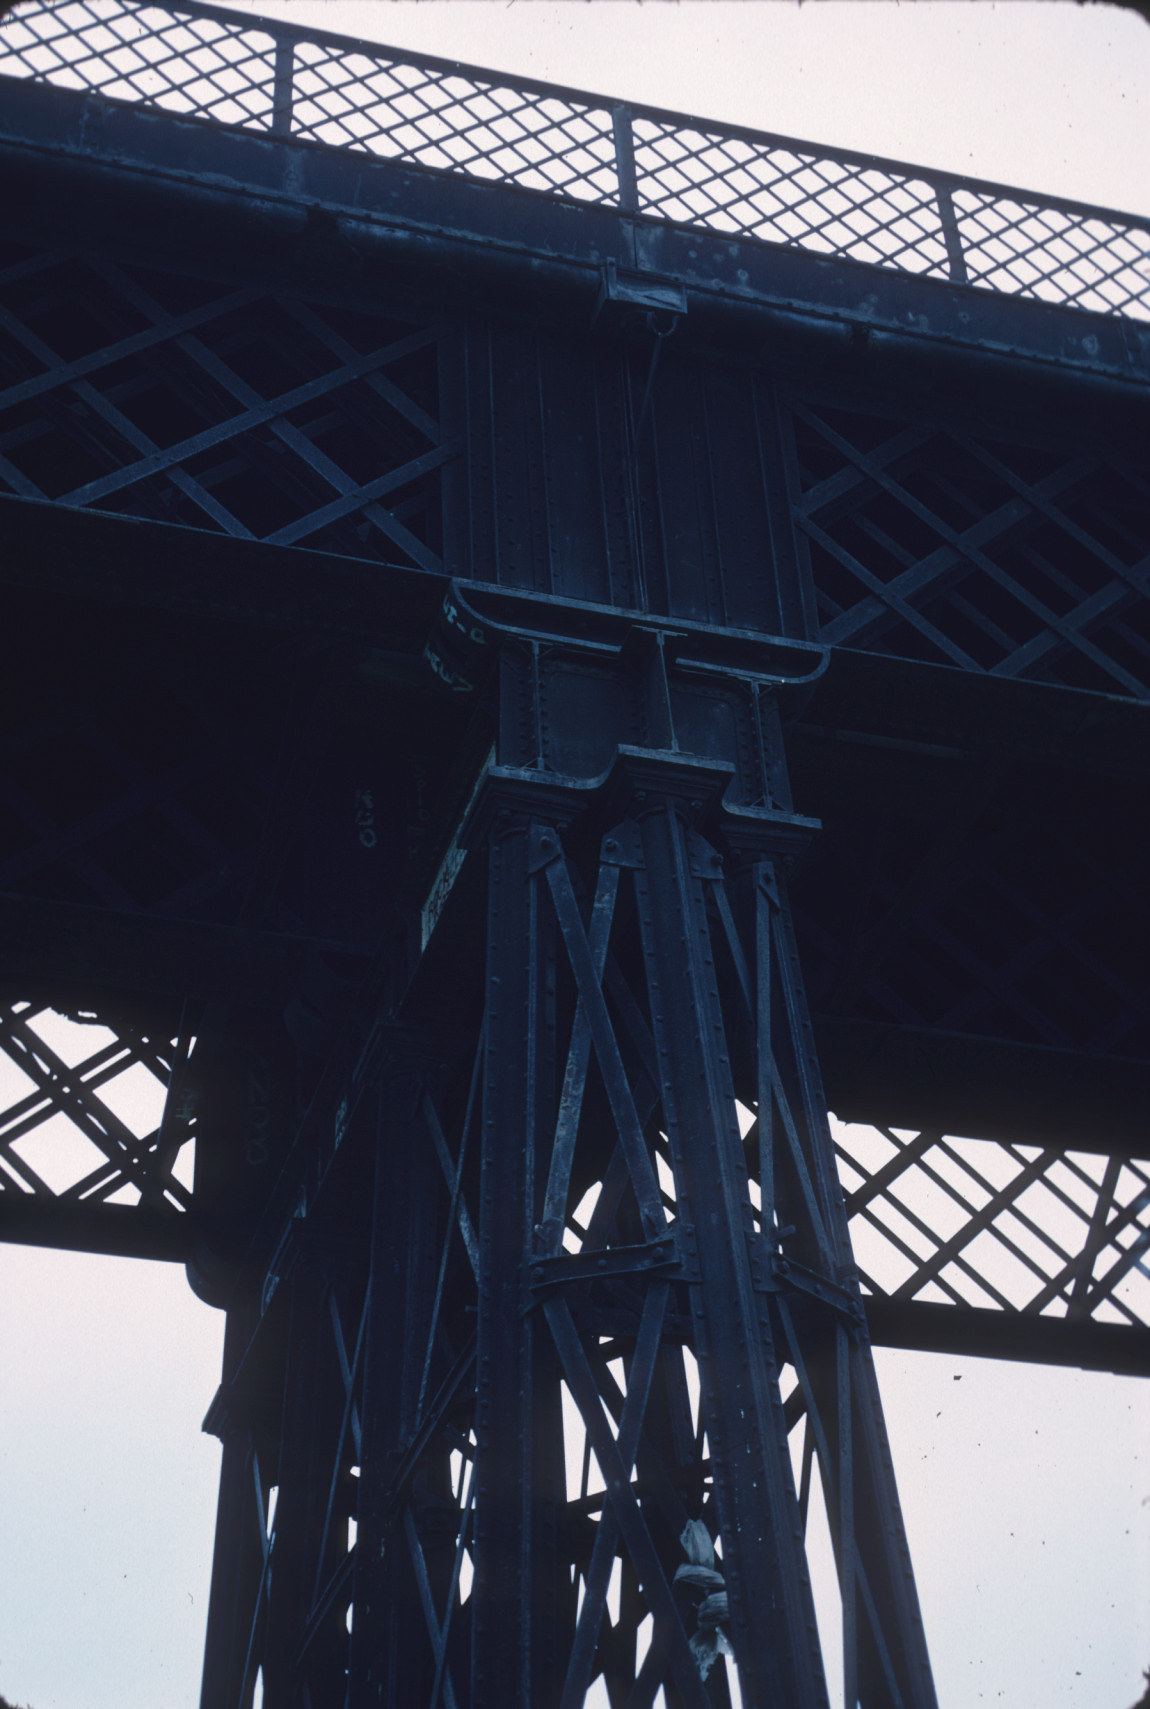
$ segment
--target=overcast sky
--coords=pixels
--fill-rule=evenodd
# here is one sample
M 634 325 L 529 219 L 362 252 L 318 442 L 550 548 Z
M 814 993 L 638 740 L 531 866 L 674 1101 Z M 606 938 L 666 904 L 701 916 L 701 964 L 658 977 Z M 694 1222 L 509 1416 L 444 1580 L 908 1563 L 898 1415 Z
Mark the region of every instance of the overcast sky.
M 576 86 L 1150 214 L 1150 28 L 1131 13 L 1093 5 L 813 3 L 587 0 L 267 1 L 249 9 Z M 0 1694 L 34 1709 L 192 1709 L 196 1705 L 219 1448 L 198 1429 L 218 1379 L 222 1319 L 193 1298 L 178 1268 L 0 1247 Z M 1150 1657 L 1150 1385 L 1095 1375 L 881 1351 L 876 1355 L 943 1709 L 1130 1709 Z

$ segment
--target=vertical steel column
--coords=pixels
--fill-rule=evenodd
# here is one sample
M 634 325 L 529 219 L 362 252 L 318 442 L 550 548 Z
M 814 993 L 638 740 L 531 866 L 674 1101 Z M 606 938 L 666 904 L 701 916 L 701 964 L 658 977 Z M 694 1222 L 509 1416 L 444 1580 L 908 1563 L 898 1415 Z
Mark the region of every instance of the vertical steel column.
M 848 1709 L 934 1709 L 935 1703 L 786 901 L 784 862 L 811 830 L 791 814 L 777 720 L 768 708 L 771 806 L 730 811 L 720 805 L 732 768 L 672 752 L 622 748 L 608 789 L 587 794 L 536 769 L 490 771 L 467 842 L 489 855 L 478 1286 L 472 1703 L 577 1709 L 596 1671 L 643 1705 L 663 1686 L 669 1705 L 727 1702 L 724 1672 L 712 1666 L 725 1641 L 733 1648 L 744 1703 L 826 1709 L 827 1690 L 806 1557 L 805 1528 L 810 1475 L 817 1463 L 839 1569 L 844 1673 Z M 607 1490 L 589 1538 L 580 1501 L 566 1502 L 559 1381 L 565 1381 Z M 562 831 L 585 807 L 604 825 L 594 902 L 571 857 L 591 830 Z M 688 1348 L 698 1363 L 702 1421 L 693 1445 L 675 1420 Z M 568 1221 L 597 1157 L 600 1205 L 587 1225 Z M 621 1624 L 605 1612 L 613 1560 L 621 1566 L 629 1611 Z M 735 879 L 695 826 L 708 816 L 743 870 Z M 796 1489 L 789 1436 L 803 1422 L 803 1489 Z M 600 1348 L 606 1324 L 624 1375 L 612 1378 Z M 671 1173 L 668 1223 L 654 1174 L 660 1157 Z M 644 1604 L 655 1619 L 645 1660 L 636 1651 Z M 748 1140 L 741 1133 L 736 1094 L 759 1112 Z M 784 1408 L 779 1368 L 791 1364 L 799 1386 Z M 750 1189 L 756 1149 L 761 1210 Z M 628 870 L 635 908 L 622 901 Z
M 480 1199 L 475 1450 L 475 1569 L 472 1624 L 472 1709 L 538 1709 L 554 1695 L 561 1621 L 572 1616 L 573 1589 L 557 1558 L 556 1521 L 565 1494 L 562 1428 L 554 1356 L 526 1298 L 526 1271 L 538 1209 L 537 1160 L 553 1120 L 555 966 L 552 923 L 542 907 L 540 881 L 530 868 L 532 813 L 548 814 L 546 788 L 505 786 L 488 792 L 489 887 Z
M 640 828 L 643 863 L 635 878 L 666 1130 L 675 1178 L 678 1226 L 697 1257 L 698 1280 L 690 1289 L 690 1303 L 721 1538 L 731 1632 L 745 1702 L 808 1709 L 827 1704 L 826 1690 L 766 1294 L 756 1291 L 752 1262 L 754 1235 L 747 1174 L 701 877 L 694 869 L 688 833 L 714 783 L 708 769 L 687 762 L 634 756 L 625 761 L 631 808 Z
M 736 1031 L 739 994 L 755 1072 L 757 1120 L 749 1140 L 758 1154 L 762 1232 L 782 1356 L 794 1366 L 805 1411 L 802 1504 L 804 1525 L 813 1463 L 819 1466 L 840 1584 L 844 1699 L 849 1708 L 886 1709 L 887 1705 L 935 1709 L 936 1699 L 879 1395 L 787 892 L 787 820 L 792 811 L 780 717 L 774 699 L 764 696 L 756 707 L 769 780 L 763 812 L 723 812 L 721 829 L 739 874 L 732 883 L 715 876 L 712 912 L 730 956 L 728 1014 Z
M 219 1427 L 223 1445 L 201 1691 L 201 1709 L 240 1709 L 250 1701 L 251 1673 L 249 1653 L 253 1621 L 258 1615 L 267 1542 L 260 1530 L 256 1498 L 260 1478 L 254 1444 L 242 1420 L 234 1419 Z M 223 1363 L 224 1389 L 235 1375 L 248 1344 L 255 1313 L 239 1303 L 228 1310 Z
M 425 1081 L 409 1050 L 406 1059 L 395 1058 L 384 1067 L 379 1095 L 367 1316 L 362 1446 L 347 1709 L 422 1704 L 430 1696 L 434 1671 L 406 1538 L 394 1521 L 390 1480 L 418 1420 L 421 1377 L 434 1289 L 436 1207 L 430 1148 L 417 1116 Z
M 806 1405 L 808 1439 L 820 1465 L 843 1602 L 844 1701 L 879 1709 L 889 1703 L 935 1709 L 936 1698 L 849 1233 L 782 865 L 776 859 L 759 860 L 753 866 L 759 961 L 757 975 L 759 1008 L 773 1007 L 777 1022 L 759 1042 L 770 1056 L 759 1072 L 772 1089 L 759 1100 L 760 1125 L 765 1101 L 773 1116 L 771 1133 L 758 1136 L 774 1151 L 775 1208 L 779 1227 L 789 1227 L 787 1247 L 798 1259 L 792 1271 L 807 1283 L 778 1297 L 786 1350 L 795 1367 Z M 821 1278 L 831 1282 L 855 1308 L 830 1312 L 811 1308 Z M 785 1282 L 789 1259 L 778 1263 Z M 754 834 L 742 831 L 744 850 Z
M 279 1458 L 279 1484 L 269 1585 L 267 1624 L 263 1658 L 264 1700 L 267 1709 L 299 1709 L 304 1700 L 296 1655 L 311 1612 L 311 1586 L 322 1533 L 330 1457 L 326 1449 L 338 1422 L 339 1399 L 324 1361 L 326 1279 L 316 1253 L 307 1251 L 307 1235 L 296 1235 L 302 1247 L 284 1286 L 290 1289 L 290 1310 Z

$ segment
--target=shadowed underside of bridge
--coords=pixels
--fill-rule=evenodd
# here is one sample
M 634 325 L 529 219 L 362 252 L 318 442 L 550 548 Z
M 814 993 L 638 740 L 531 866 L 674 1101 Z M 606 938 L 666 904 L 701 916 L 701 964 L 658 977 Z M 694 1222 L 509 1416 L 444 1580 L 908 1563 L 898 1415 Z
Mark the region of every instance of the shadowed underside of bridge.
M 1149 233 L 1137 220 L 639 109 L 214 12 L 89 1 L 21 10 L 1 28 L 0 640 L 0 1239 L 183 1261 L 199 1294 L 227 1310 L 226 1370 L 206 1423 L 225 1443 L 203 1704 L 334 1705 L 579 1705 L 599 1675 L 613 1709 L 730 1703 L 826 1701 L 803 1544 L 812 1480 L 821 1479 L 840 1578 L 847 1703 L 934 1704 L 870 1351 L 871 1342 L 1145 1373 L 1150 1365 L 1150 916 L 1144 876 L 1150 682 Z

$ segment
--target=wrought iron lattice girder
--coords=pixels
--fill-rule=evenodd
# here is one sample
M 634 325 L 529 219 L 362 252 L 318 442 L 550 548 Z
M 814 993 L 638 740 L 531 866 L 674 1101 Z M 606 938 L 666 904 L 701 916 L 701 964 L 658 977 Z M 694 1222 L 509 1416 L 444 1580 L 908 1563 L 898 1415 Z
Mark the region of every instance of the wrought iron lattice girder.
M 74 360 L 35 374 L 12 392 L 8 488 L 314 547 L 399 561 L 684 616 L 937 660 L 968 669 L 1145 697 L 1150 643 L 1147 621 L 1147 480 L 1133 431 L 1099 435 L 1089 459 L 1077 453 L 1077 423 L 1048 423 L 1045 445 L 1017 418 L 991 439 L 976 419 L 923 419 L 921 398 L 901 418 L 773 382 L 767 370 L 738 373 L 689 347 L 688 315 L 652 371 L 649 405 L 639 431 L 650 357 L 636 340 L 595 339 L 590 363 L 578 339 L 473 326 L 463 339 L 449 321 L 411 332 L 411 306 L 386 318 L 310 299 L 307 281 L 237 293 L 233 281 L 188 287 L 175 269 L 55 253 L 33 272 L 17 264 L 7 287 L 15 326 L 47 279 L 61 278 L 52 337 L 84 307 L 87 343 Z M 84 385 L 164 450 L 138 456 L 103 418 L 62 404 Z M 211 518 L 170 482 L 182 470 L 232 521 Z M 124 396 L 108 379 L 124 370 L 140 392 Z M 23 374 L 35 362 L 10 329 Z M 87 323 L 97 309 L 113 333 Z
M 955 1331 L 946 1344 L 958 1349 L 969 1335 L 971 1351 L 1015 1358 L 1030 1338 L 1030 1356 L 1140 1373 L 1150 1369 L 1149 1179 L 1146 1162 L 1122 1156 L 946 1137 L 942 1133 L 842 1126 L 836 1141 L 852 1237 L 876 1333 L 913 1344 L 915 1312 L 923 1313 L 920 1332 L 926 1340 L 934 1329 Z M 1116 1326 L 1093 1343 L 1081 1332 L 1086 1324 Z
M 1020 675 L 1145 698 L 1150 647 L 1145 615 L 1150 573 L 1150 523 L 1145 475 L 1138 467 L 1067 451 L 989 441 L 964 432 L 910 426 L 797 401 L 792 409 L 798 466 L 793 497 L 797 525 L 811 561 L 825 639 L 836 644 L 861 645 L 1007 676 Z
M 178 1226 L 190 1209 L 193 1182 L 184 1149 L 196 1140 L 195 1106 L 186 1071 L 191 1042 L 186 1015 L 179 1038 L 166 1038 L 118 1016 L 115 1031 L 87 1012 L 67 1017 L 39 1003 L 7 1001 L 0 1016 L 0 1223 L 4 1238 L 65 1245 L 90 1241 L 94 1246 L 183 1258 L 189 1251 Z
M 459 450 L 437 426 L 436 331 L 301 301 L 273 290 L 191 287 L 185 276 L 122 266 L 108 259 L 48 253 L 37 268 L 10 270 L 0 320 L 9 383 L 0 391 L 0 468 L 11 491 L 73 506 L 100 506 L 240 536 L 332 546 L 354 556 L 382 555 L 438 569 L 438 509 L 434 501 L 436 471 Z

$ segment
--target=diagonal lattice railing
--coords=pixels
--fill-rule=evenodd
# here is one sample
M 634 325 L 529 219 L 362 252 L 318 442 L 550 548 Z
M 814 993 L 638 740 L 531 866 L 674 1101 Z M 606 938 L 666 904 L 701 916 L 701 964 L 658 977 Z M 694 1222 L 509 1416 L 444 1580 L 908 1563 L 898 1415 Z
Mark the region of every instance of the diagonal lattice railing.
M 31 0 L 0 26 L 0 75 L 42 81 L 205 119 L 620 208 L 628 212 L 1003 293 L 1141 319 L 1150 318 L 1150 224 L 1090 206 L 653 109 L 426 57 L 196 3 L 165 6 L 130 0 Z

